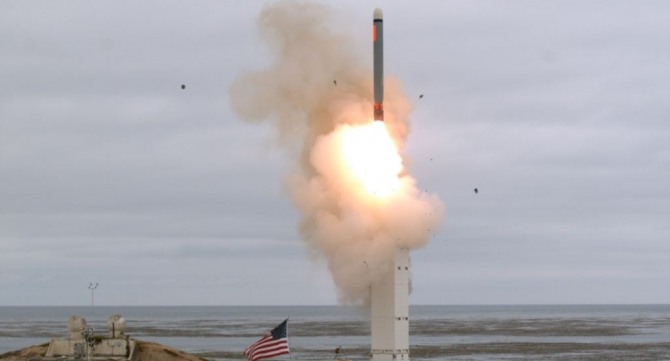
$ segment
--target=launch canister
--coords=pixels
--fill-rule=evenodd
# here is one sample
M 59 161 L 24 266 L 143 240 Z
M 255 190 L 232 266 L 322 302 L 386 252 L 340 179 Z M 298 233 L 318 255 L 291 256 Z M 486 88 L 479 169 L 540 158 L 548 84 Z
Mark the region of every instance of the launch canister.
M 382 9 L 378 8 L 374 10 L 373 21 L 373 78 L 374 100 L 374 121 L 384 121 L 383 100 L 383 21 Z

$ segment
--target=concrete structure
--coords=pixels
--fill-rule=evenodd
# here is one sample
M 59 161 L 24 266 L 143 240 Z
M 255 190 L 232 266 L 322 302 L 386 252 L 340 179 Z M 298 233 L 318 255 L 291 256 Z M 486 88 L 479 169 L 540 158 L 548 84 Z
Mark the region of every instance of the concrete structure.
M 84 340 L 84 332 L 87 327 L 86 320 L 78 316 L 71 316 L 68 321 L 68 325 L 69 337 L 71 339 L 79 340 Z
M 371 361 L 409 361 L 409 251 L 406 247 L 395 250 L 393 269 L 380 281 L 371 285 Z
M 135 341 L 125 336 L 125 319 L 120 315 L 114 315 L 109 318 L 107 323 L 109 330 L 108 337 L 96 336 L 93 333 L 93 329 L 87 326 L 86 322 L 83 318 L 76 316 L 70 317 L 68 325 L 69 337 L 60 339 L 56 338 L 51 340 L 44 358 L 37 358 L 36 360 L 46 361 L 57 360 L 94 360 L 117 361 L 131 361 L 136 359 L 137 350 Z
M 107 324 L 109 332 L 109 336 L 108 337 L 113 339 L 116 338 L 124 338 L 125 334 L 126 323 L 124 318 L 120 315 L 116 314 L 109 317 Z

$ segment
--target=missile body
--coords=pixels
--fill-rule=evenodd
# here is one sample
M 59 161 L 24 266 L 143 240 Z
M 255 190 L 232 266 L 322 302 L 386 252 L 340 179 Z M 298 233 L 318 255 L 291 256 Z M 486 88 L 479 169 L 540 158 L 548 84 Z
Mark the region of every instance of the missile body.
M 374 99 L 374 121 L 384 121 L 383 100 L 383 21 L 383 17 L 381 9 L 378 8 L 374 10 L 373 21 L 373 77 Z

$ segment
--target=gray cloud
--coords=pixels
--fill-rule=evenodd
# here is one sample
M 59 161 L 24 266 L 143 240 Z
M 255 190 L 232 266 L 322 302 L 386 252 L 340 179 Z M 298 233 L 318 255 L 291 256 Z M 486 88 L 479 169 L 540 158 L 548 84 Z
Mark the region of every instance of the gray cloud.
M 89 280 L 100 281 L 100 304 L 273 304 L 336 303 L 335 290 L 322 264 L 311 264 L 295 230 L 297 217 L 281 189 L 287 161 L 275 148 L 268 128 L 241 123 L 229 108 L 227 89 L 237 74 L 268 64 L 267 54 L 258 41 L 254 23 L 263 4 L 212 2 L 4 2 L 0 3 L 0 170 L 0 304 L 87 304 Z M 385 4 L 386 72 L 402 80 L 405 91 L 415 98 L 406 161 L 420 188 L 439 194 L 446 204 L 445 225 L 426 247 L 413 254 L 414 303 L 577 303 L 670 302 L 667 289 L 670 194 L 667 184 L 670 179 L 669 74 L 670 6 L 661 1 L 504 2 L 449 1 L 418 5 L 396 2 Z M 352 2 L 339 6 L 366 57 L 372 3 Z M 270 285 L 266 274 L 283 270 L 281 283 Z

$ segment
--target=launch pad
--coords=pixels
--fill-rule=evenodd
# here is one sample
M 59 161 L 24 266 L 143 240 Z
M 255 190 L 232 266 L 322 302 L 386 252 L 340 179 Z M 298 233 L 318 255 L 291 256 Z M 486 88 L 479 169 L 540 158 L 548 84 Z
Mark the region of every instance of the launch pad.
M 112 315 L 107 322 L 109 331 L 107 336 L 94 334 L 93 328 L 87 326 L 86 320 L 78 316 L 71 316 L 68 323 L 68 338 L 53 338 L 50 342 L 44 357 L 30 359 L 37 361 L 68 361 L 72 360 L 107 361 L 133 361 L 137 359 L 138 348 L 136 341 L 125 335 L 125 319 L 120 315 Z
M 393 268 L 379 281 L 371 285 L 371 361 L 409 361 L 409 250 L 405 248 L 400 248 L 395 250 Z

